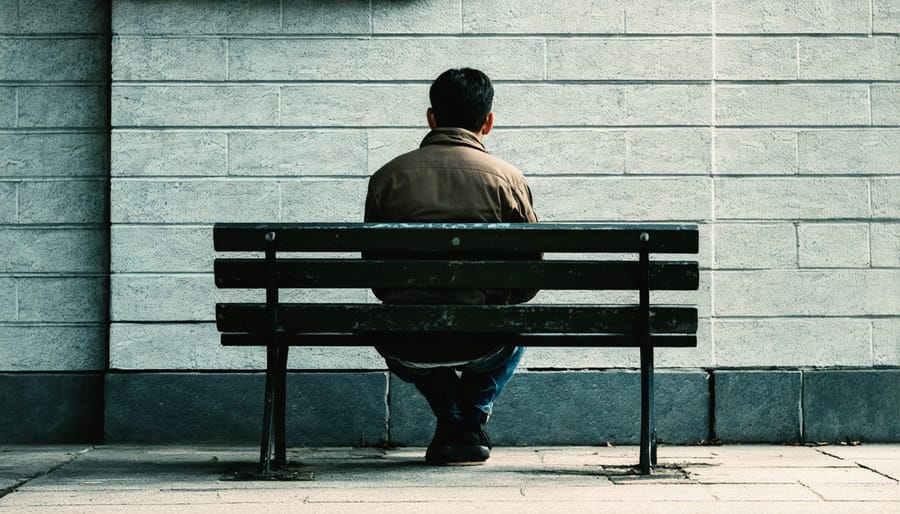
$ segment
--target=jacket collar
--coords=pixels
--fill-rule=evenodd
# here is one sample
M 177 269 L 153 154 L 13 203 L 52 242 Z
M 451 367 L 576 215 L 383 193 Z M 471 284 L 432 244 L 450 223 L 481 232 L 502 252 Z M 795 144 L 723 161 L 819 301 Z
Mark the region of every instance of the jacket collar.
M 431 130 L 425 137 L 420 146 L 435 145 L 467 146 L 488 153 L 482 143 L 473 132 L 462 128 L 440 127 Z

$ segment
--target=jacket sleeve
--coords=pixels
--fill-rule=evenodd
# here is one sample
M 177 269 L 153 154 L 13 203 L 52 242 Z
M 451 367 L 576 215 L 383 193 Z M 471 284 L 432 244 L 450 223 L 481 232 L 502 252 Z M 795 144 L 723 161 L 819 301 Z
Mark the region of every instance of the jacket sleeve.
M 514 213 L 508 221 L 513 222 L 536 223 L 538 219 L 533 207 L 533 200 L 530 188 L 527 184 L 523 182 L 520 187 L 512 188 L 510 192 L 512 196 L 512 204 Z M 539 290 L 535 289 L 512 289 L 507 292 L 507 297 L 504 303 L 511 304 L 525 303 L 534 298 Z M 539 253 L 525 258 L 535 260 L 542 260 L 544 254 Z

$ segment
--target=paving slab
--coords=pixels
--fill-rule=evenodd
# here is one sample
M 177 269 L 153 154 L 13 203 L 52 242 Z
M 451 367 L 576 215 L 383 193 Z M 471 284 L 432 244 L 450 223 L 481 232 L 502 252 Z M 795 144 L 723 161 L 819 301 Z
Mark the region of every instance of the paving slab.
M 423 464 L 424 448 L 291 448 L 288 453 L 289 468 L 300 481 L 246 481 L 235 478 L 253 470 L 259 453 L 254 447 L 112 446 L 84 448 L 56 447 L 0 447 L 0 472 L 22 478 L 0 494 L 0 512 L 20 513 L 119 512 L 272 512 L 429 512 L 623 512 L 638 509 L 649 512 L 806 512 L 818 514 L 834 512 L 900 512 L 900 481 L 877 469 L 895 461 L 875 456 L 895 454 L 900 445 L 888 445 L 839 457 L 814 448 L 767 445 L 727 446 L 661 446 L 661 464 L 649 478 L 634 474 L 637 447 L 529 447 L 495 448 L 491 460 L 483 466 L 433 467 Z

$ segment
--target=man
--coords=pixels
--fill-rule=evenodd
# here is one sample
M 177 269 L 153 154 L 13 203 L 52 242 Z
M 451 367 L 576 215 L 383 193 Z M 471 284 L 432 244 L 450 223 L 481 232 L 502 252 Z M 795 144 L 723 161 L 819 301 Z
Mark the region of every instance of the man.
M 493 129 L 494 115 L 492 111 L 493 88 L 488 76 L 477 70 L 465 68 L 447 70 L 433 82 L 430 91 L 431 107 L 425 113 L 430 130 L 418 149 L 395 158 L 370 177 L 365 214 L 367 222 L 536 222 L 531 193 L 522 173 L 513 166 L 487 153 L 481 140 Z M 437 419 L 436 431 L 426 453 L 426 462 L 439 465 L 483 462 L 489 458 L 491 445 L 483 429 L 495 400 L 511 377 L 525 349 L 513 346 L 498 346 L 485 350 L 485 346 L 469 345 L 459 337 L 441 341 L 424 341 L 414 346 L 376 346 L 392 372 L 403 380 L 413 383 L 426 399 Z M 374 290 L 377 297 L 386 303 L 445 304 L 500 304 L 525 302 L 535 295 L 537 291 L 515 290 L 453 290 L 401 289 L 397 290 Z

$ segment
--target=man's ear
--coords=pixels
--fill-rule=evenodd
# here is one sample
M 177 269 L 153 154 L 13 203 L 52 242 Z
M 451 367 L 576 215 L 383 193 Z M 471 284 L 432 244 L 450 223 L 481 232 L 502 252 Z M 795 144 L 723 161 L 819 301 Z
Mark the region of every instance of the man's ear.
M 433 109 L 429 107 L 427 110 L 426 115 L 427 121 L 430 129 L 433 129 L 437 127 L 437 124 Z
M 481 128 L 481 135 L 485 135 L 489 134 L 493 127 L 495 118 L 493 112 L 489 112 L 486 117 L 484 123 Z

